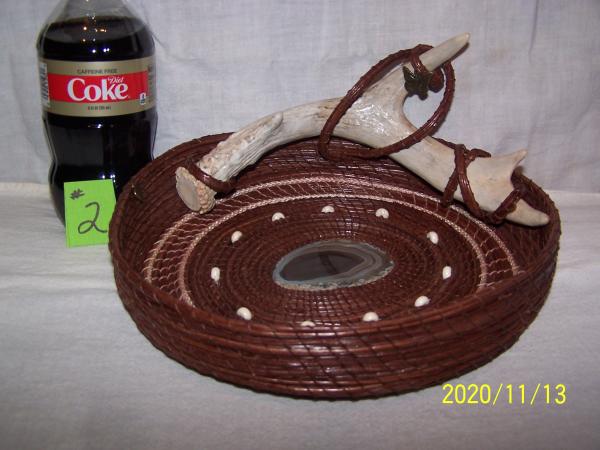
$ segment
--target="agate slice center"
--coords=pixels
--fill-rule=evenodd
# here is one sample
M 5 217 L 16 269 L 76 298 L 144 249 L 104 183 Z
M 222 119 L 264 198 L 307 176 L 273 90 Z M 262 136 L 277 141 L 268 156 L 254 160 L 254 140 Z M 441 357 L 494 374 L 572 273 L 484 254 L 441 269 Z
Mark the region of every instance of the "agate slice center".
M 363 285 L 378 280 L 390 272 L 394 264 L 387 254 L 375 246 L 362 242 L 346 240 L 329 240 L 310 243 L 294 250 L 281 258 L 275 267 L 273 274 L 274 281 L 280 286 L 291 289 L 310 290 L 324 290 Z

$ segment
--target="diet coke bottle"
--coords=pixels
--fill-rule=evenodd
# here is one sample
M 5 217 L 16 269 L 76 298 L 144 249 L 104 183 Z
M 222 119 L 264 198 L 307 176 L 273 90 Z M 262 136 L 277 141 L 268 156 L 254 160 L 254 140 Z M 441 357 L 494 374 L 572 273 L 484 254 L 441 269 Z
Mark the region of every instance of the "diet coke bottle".
M 45 132 L 52 156 L 49 178 L 50 188 L 56 211 L 60 219 L 64 221 L 64 205 L 63 182 L 111 178 L 117 193 L 137 171 L 151 160 L 157 123 L 154 48 L 153 38 L 147 26 L 130 11 L 121 0 L 63 0 L 50 16 L 40 32 L 37 44 Z

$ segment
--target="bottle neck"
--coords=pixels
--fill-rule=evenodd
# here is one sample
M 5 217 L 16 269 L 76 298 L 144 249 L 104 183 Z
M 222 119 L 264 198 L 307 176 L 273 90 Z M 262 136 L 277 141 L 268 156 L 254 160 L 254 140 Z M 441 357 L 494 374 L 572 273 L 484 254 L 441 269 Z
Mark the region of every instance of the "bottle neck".
M 61 0 L 55 8 L 48 18 L 47 23 L 62 21 L 86 17 L 93 19 L 97 16 L 126 17 L 135 17 L 135 15 L 126 5 L 123 0 Z

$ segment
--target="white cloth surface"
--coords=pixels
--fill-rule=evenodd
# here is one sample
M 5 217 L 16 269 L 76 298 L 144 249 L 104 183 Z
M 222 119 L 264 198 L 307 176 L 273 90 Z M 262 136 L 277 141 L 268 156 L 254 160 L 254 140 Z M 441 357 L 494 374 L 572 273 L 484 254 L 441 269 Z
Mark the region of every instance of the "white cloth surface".
M 455 99 L 449 117 L 437 136 L 500 154 L 528 147 L 530 153 L 524 164 L 527 174 L 544 188 L 600 193 L 598 146 L 600 139 L 600 2 L 596 0 L 471 0 L 457 1 L 435 0 L 404 1 L 388 0 L 317 0 L 207 1 L 185 0 L 154 1 L 133 0 L 129 1 L 154 31 L 157 47 L 159 125 L 155 151 L 157 155 L 186 140 L 208 134 L 232 131 L 266 114 L 317 99 L 341 96 L 373 64 L 394 51 L 421 43 L 437 44 L 461 32 L 472 32 L 470 47 L 454 61 L 458 81 Z M 0 139 L 0 181 L 45 181 L 50 156 L 43 138 L 35 48 L 36 35 L 57 0 L 3 0 L 0 21 Z M 407 103 L 414 121 L 421 124 L 439 96 L 423 105 L 414 98 Z
M 525 384 L 528 390 L 538 383 L 566 384 L 567 402 L 563 405 L 508 405 L 506 399 L 493 406 L 441 404 L 444 393 L 439 386 L 413 393 L 374 400 L 329 402 L 292 399 L 249 391 L 199 375 L 163 355 L 142 336 L 123 307 L 116 292 L 108 250 L 105 246 L 66 249 L 63 229 L 54 214 L 45 185 L 0 183 L 0 449 L 381 449 L 414 448 L 475 449 L 595 449 L 599 448 L 600 362 L 600 266 L 597 259 L 600 252 L 600 194 L 550 192 L 561 212 L 563 230 L 558 268 L 550 294 L 538 317 L 513 347 L 488 365 L 450 382 L 454 384 Z

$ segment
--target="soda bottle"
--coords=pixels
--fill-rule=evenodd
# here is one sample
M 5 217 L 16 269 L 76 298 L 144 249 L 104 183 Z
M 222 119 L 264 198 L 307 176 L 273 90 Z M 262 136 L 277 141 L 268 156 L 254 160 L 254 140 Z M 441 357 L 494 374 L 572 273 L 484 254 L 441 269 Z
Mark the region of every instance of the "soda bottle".
M 62 0 L 55 9 L 40 32 L 37 42 L 44 128 L 52 159 L 49 175 L 50 190 L 57 214 L 64 223 L 64 203 L 63 182 L 111 178 L 118 195 L 124 185 L 137 171 L 151 160 L 157 124 L 154 51 L 154 42 L 148 27 L 128 9 L 122 0 Z

